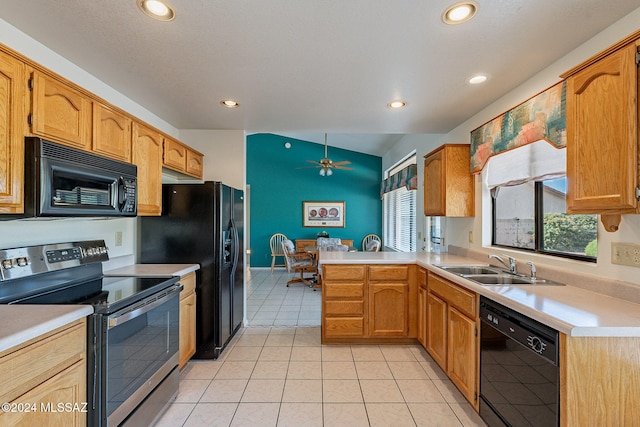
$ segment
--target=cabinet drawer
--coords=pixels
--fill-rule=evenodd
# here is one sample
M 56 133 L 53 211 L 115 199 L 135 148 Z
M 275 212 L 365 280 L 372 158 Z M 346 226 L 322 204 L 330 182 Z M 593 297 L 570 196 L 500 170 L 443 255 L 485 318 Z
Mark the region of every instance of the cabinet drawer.
M 377 266 L 369 266 L 369 280 L 374 281 L 408 281 L 409 273 L 409 266 L 404 265 L 402 266 L 396 266 L 381 265 Z
M 325 315 L 357 315 L 364 316 L 364 305 L 363 301 L 325 301 Z
M 7 354 L 0 359 L 0 401 L 5 402 L 10 401 L 36 386 L 59 372 L 61 368 L 68 366 L 85 357 L 86 347 L 86 331 L 83 320 L 68 328 L 46 337 L 27 346 Z
M 196 285 L 196 272 L 192 272 L 180 277 L 180 282 L 183 286 L 183 290 L 181 292 L 181 300 L 187 297 L 195 291 Z
M 476 317 L 476 294 L 468 291 L 433 274 L 429 274 L 428 281 L 429 290 L 445 299 L 449 304 L 455 307 L 467 315 L 472 318 Z
M 364 317 L 342 317 L 338 318 L 326 317 L 324 326 L 325 336 L 334 338 L 339 337 L 359 337 L 363 336 L 364 330 Z
M 352 265 L 342 266 L 330 265 L 326 265 L 323 269 L 323 276 L 325 281 L 334 280 L 355 280 L 363 281 L 365 277 L 365 272 L 366 266 L 362 265 Z
M 323 284 L 323 291 L 325 298 L 338 298 L 342 297 L 351 298 L 358 298 L 362 299 L 364 296 L 364 283 L 327 283 L 325 278 L 325 282 Z

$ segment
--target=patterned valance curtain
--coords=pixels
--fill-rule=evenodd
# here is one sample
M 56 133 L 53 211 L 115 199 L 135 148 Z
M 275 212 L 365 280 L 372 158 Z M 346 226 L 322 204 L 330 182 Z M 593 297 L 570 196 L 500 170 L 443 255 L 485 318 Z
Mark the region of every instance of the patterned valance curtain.
M 385 193 L 389 192 L 402 187 L 406 187 L 408 191 L 417 189 L 417 182 L 418 178 L 417 173 L 417 164 L 412 164 L 384 180 L 381 185 L 380 197 L 382 198 Z
M 557 148 L 562 148 L 566 146 L 566 82 L 560 82 L 471 132 L 471 140 L 470 167 L 471 173 L 480 173 L 489 159 L 493 156 L 543 139 Z M 513 169 L 526 165 L 512 164 Z

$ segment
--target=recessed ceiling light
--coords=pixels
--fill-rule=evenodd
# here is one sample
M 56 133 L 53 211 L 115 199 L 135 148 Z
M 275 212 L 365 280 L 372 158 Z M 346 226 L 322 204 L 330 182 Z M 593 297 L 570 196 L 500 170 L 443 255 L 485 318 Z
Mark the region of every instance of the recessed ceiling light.
M 453 25 L 462 23 L 467 21 L 473 18 L 476 13 L 478 9 L 478 5 L 474 2 L 464 2 L 460 3 L 457 3 L 447 8 L 442 15 L 442 21 L 446 24 Z
M 394 100 L 396 101 L 389 102 L 387 105 L 389 108 L 396 109 L 402 108 L 406 106 L 406 102 L 401 100 Z
M 483 74 L 477 74 L 479 75 L 472 76 L 468 81 L 469 84 L 477 84 L 484 83 L 488 78 L 488 76 Z
M 170 21 L 174 19 L 176 14 L 174 9 L 167 1 L 163 0 L 137 0 L 137 4 L 141 11 L 148 16 L 157 20 L 166 21 Z
M 236 101 L 235 100 L 227 99 L 228 100 L 224 100 L 220 101 L 220 104 L 225 107 L 230 108 L 235 108 L 239 107 L 240 104 Z

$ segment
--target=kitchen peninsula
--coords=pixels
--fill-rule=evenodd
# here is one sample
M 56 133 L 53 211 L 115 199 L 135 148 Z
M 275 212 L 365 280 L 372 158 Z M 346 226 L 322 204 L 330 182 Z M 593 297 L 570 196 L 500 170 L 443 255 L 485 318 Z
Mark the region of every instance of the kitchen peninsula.
M 479 299 L 483 296 L 553 328 L 559 332 L 560 402 L 561 425 L 633 425 L 640 417 L 640 409 L 633 400 L 640 392 L 640 357 L 637 351 L 640 346 L 640 305 L 579 287 L 583 278 L 575 274 L 575 283 L 568 274 L 560 275 L 566 286 L 525 285 L 511 286 L 484 286 L 439 268 L 438 265 L 468 264 L 487 265 L 486 254 L 467 254 L 462 250 L 460 255 L 449 253 L 399 253 L 391 252 L 323 253 L 320 262 L 323 279 L 323 307 L 322 330 L 323 343 L 380 342 L 379 325 L 381 321 L 387 329 L 387 342 L 420 341 L 472 404 L 477 408 L 479 391 Z M 449 315 L 449 331 L 436 328 L 433 316 L 435 309 L 426 298 L 434 286 L 442 287 L 449 286 L 444 291 L 437 289 L 437 296 L 446 295 L 452 306 L 449 312 L 459 316 L 454 327 Z M 427 343 L 438 335 L 445 344 L 470 344 L 473 348 L 464 352 L 464 361 L 438 360 L 437 354 Z M 458 319 L 465 319 L 472 327 L 470 336 L 458 333 L 448 342 L 445 334 L 462 324 Z M 394 316 L 379 319 L 375 316 L 383 312 L 375 307 L 380 300 L 387 308 L 395 306 Z M 376 293 L 382 288 L 386 289 L 385 297 L 377 300 Z M 384 271 L 393 272 L 390 277 L 378 277 Z M 398 274 L 406 270 L 406 279 L 398 280 Z M 402 315 L 398 315 L 398 305 L 405 303 Z M 471 372 L 462 371 L 463 379 L 459 367 L 470 367 Z M 555 280 L 559 277 L 544 277 Z

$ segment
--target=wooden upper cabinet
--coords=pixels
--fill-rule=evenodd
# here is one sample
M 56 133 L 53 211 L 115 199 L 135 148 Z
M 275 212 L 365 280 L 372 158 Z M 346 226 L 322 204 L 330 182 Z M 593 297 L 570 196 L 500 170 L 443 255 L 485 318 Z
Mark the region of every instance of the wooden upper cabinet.
M 203 162 L 204 160 L 203 155 L 190 149 L 187 152 L 187 162 L 186 171 L 188 174 L 196 177 L 202 179 L 204 166 Z
M 170 138 L 164 138 L 164 153 L 163 166 L 182 172 L 186 171 L 187 163 L 187 148 L 182 144 Z
M 160 216 L 162 208 L 162 169 L 163 147 L 163 136 L 159 133 L 135 121 L 132 126 L 132 163 L 137 166 L 138 195 L 138 216 Z
M 126 116 L 96 102 L 93 105 L 93 150 L 95 153 L 126 162 L 131 162 L 131 126 L 132 120 Z
M 25 96 L 26 83 L 24 79 L 24 64 L 10 56 L 0 52 L 0 213 L 20 213 L 24 212 L 23 196 L 24 132 L 24 107 L 23 100 Z
M 473 177 L 470 172 L 470 146 L 465 144 L 446 144 L 433 151 L 425 156 L 424 171 L 424 216 L 446 216 L 459 217 L 474 216 L 474 186 Z
M 562 75 L 567 81 L 567 178 L 568 182 L 567 201 L 567 213 L 618 214 L 628 213 L 636 213 L 638 206 L 635 193 L 638 182 L 638 116 L 637 99 L 639 78 L 637 53 L 640 40 L 640 31 L 609 49 Z M 610 231 L 617 229 L 617 224 L 613 224 Z
M 31 131 L 33 135 L 39 136 L 91 152 L 92 120 L 92 101 L 77 91 L 47 75 L 37 71 L 33 71 L 31 80 L 32 96 Z
M 164 142 L 164 155 L 163 166 L 176 171 L 202 179 L 203 173 L 203 155 L 178 141 L 165 137 Z

